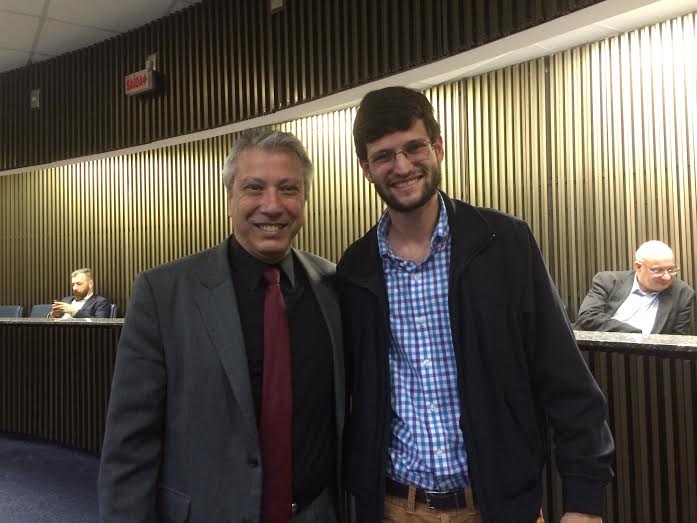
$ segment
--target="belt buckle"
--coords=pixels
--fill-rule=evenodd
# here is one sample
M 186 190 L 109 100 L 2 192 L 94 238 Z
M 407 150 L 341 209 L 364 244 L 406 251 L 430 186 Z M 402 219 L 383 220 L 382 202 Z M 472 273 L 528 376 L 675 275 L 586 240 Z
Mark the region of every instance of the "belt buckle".
M 444 498 L 452 494 L 452 491 L 433 491 L 423 490 L 426 498 L 426 505 L 428 509 L 438 509 L 440 508 L 433 505 L 433 501 Z

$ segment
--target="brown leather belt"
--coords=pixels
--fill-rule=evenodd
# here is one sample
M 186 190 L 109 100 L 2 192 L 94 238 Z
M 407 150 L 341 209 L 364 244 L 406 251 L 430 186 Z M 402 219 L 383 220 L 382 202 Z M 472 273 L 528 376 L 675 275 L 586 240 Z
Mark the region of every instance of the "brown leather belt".
M 471 487 L 467 486 L 457 490 L 449 491 L 429 491 L 421 488 L 415 487 L 415 501 L 419 503 L 424 503 L 429 508 L 439 510 L 443 510 L 462 509 L 467 508 L 471 509 L 476 507 L 476 503 Z M 386 493 L 392 496 L 408 499 L 410 486 L 398 482 L 388 478 L 386 480 Z

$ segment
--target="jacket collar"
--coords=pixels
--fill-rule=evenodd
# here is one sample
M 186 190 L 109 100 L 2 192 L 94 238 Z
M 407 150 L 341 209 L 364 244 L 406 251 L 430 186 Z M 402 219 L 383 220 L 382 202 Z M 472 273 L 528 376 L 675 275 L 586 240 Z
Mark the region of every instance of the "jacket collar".
M 486 248 L 495 236 L 493 228 L 482 214 L 476 207 L 460 201 L 449 198 L 445 193 L 440 191 L 446 210 L 453 243 L 451 267 L 451 272 L 455 269 L 455 274 L 459 273 L 477 254 Z M 349 247 L 338 264 L 337 271 L 340 277 L 356 285 L 368 288 L 377 295 L 384 294 L 385 284 L 384 277 L 377 239 L 377 224 L 362 237 Z
M 493 228 L 480 211 L 476 207 L 458 200 L 450 199 L 442 192 L 448 214 L 449 224 L 453 240 L 451 270 L 459 271 L 464 268 L 475 256 L 488 247 L 495 237 Z

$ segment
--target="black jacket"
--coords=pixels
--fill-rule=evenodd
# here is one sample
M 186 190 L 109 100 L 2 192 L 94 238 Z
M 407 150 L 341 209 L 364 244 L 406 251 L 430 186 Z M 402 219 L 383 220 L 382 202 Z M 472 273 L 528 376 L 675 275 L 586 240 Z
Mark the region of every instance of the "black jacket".
M 601 514 L 603 487 L 612 476 L 611 462 L 615 447 L 606 420 L 607 403 L 579 352 L 566 314 L 529 227 L 522 221 L 492 210 L 473 207 L 444 196 L 453 243 L 449 282 L 449 310 L 459 378 L 461 413 L 460 425 L 468 454 L 470 475 L 485 523 L 534 522 L 539 514 L 542 497 L 541 473 L 548 453 L 547 442 L 548 422 L 554 428 L 558 469 L 563 479 L 566 511 Z M 382 521 L 386 466 L 391 425 L 390 384 L 388 352 L 390 333 L 386 288 L 377 243 L 376 226 L 347 249 L 336 270 L 344 323 L 348 392 L 351 396 L 351 409 L 346 428 L 345 480 L 348 489 L 355 497 L 358 522 L 375 523 Z

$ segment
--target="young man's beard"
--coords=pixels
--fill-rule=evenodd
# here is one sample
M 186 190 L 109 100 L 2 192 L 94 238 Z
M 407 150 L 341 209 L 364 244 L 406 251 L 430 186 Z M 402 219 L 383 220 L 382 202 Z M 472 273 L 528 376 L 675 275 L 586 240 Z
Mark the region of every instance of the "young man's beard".
M 415 202 L 405 203 L 400 202 L 398 198 L 394 196 L 387 190 L 383 190 L 382 186 L 378 184 L 374 184 L 376 190 L 383 201 L 389 208 L 399 212 L 406 213 L 420 208 L 426 204 L 431 199 L 438 189 L 442 176 L 440 166 L 438 165 L 432 168 L 421 167 L 420 169 L 423 173 L 427 168 L 432 176 L 426 176 L 422 194 Z

